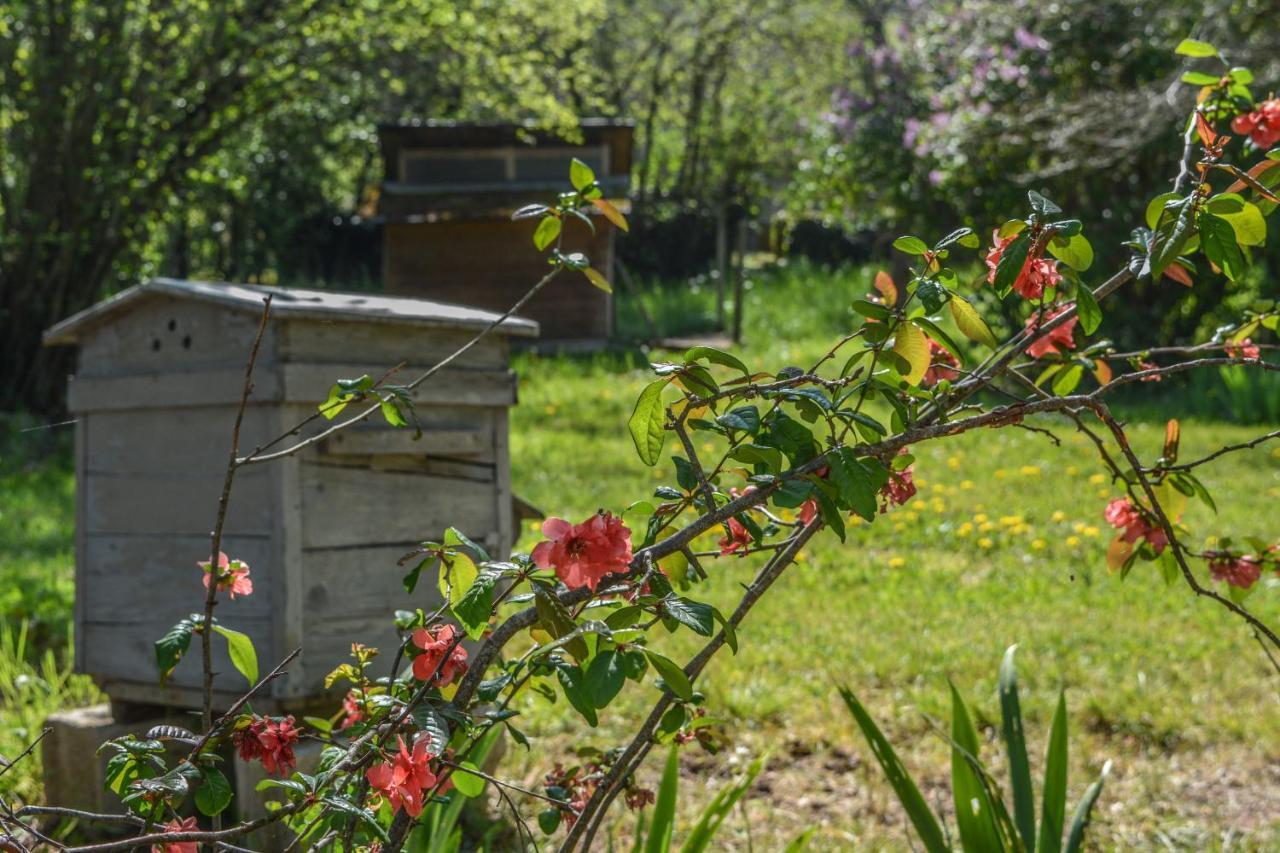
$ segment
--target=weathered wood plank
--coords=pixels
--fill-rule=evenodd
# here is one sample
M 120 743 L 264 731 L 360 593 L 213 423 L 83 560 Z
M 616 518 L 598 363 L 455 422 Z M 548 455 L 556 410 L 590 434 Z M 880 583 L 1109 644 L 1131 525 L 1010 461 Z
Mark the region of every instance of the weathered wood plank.
M 74 413 L 105 410 L 162 409 L 170 410 L 183 407 L 237 405 L 243 390 L 244 374 L 242 366 L 238 368 L 199 370 L 177 370 L 161 373 L 100 377 L 81 375 L 72 378 L 68 391 L 68 409 Z M 256 371 L 251 405 L 278 401 L 283 398 L 278 373 L 265 366 Z
M 86 492 L 83 526 L 87 533 L 119 533 L 183 535 L 207 535 L 213 526 L 222 484 L 221 476 L 106 475 L 98 474 L 88 478 L 82 489 Z M 263 466 L 243 470 L 237 477 L 234 494 L 228 508 L 226 531 L 229 535 L 255 535 L 271 533 L 272 504 L 268 488 L 268 475 Z
M 199 610 L 203 602 L 202 570 L 195 563 L 209 559 L 209 536 L 139 536 L 90 534 L 86 536 L 83 568 L 77 599 L 81 604 L 81 622 L 108 622 L 144 619 L 151 613 L 167 611 L 175 606 Z M 219 619 L 266 619 L 273 613 L 270 574 L 278 568 L 273 563 L 271 541 L 265 537 L 228 536 L 223 545 L 224 553 L 248 563 L 255 593 L 232 601 L 223 596 L 217 608 Z
M 440 538 L 447 527 L 454 526 L 462 530 L 497 531 L 498 519 L 492 484 L 420 474 L 325 465 L 305 461 L 301 466 L 301 486 L 303 531 L 302 547 L 308 549 L 364 544 L 373 536 L 384 542 L 410 542 Z
M 93 423 L 87 437 L 87 461 L 89 474 L 211 474 L 220 478 L 225 470 L 235 412 L 232 406 L 214 407 L 96 411 L 82 416 L 82 423 Z M 275 416 L 269 407 L 252 406 L 247 409 L 241 432 L 241 445 L 250 448 L 275 436 Z
M 506 369 L 491 369 L 451 367 L 440 371 L 413 391 L 414 402 L 423 406 L 437 404 L 479 406 L 508 406 L 516 403 L 516 375 Z M 282 366 L 284 398 L 289 401 L 322 403 L 336 379 L 356 378 L 366 374 L 378 379 L 387 367 L 365 363 L 325 364 L 289 363 Z M 398 381 L 408 382 L 423 372 L 427 366 L 411 365 L 402 370 L 392 384 Z
M 329 622 L 344 615 L 383 616 L 389 620 L 394 610 L 421 607 L 428 610 L 438 605 L 439 597 L 434 569 L 423 571 L 418 586 L 412 595 L 405 592 L 401 580 L 417 560 L 399 566 L 397 561 L 413 550 L 413 543 L 397 545 L 374 545 L 350 548 L 309 550 L 303 553 L 304 574 L 302 587 L 308 636 L 319 636 L 331 631 Z
M 411 429 L 349 429 L 325 440 L 321 449 L 321 455 L 339 456 L 395 455 L 449 457 L 483 455 L 486 448 L 491 446 L 493 440 L 481 426 L 473 429 L 425 429 L 415 440 L 416 432 Z
M 352 353 L 358 354 L 363 362 L 382 365 L 384 370 L 402 362 L 417 364 L 433 364 L 453 353 L 474 336 L 474 330 L 447 330 L 405 326 L 399 327 L 353 321 L 331 321 L 294 320 L 281 324 L 279 353 L 282 360 L 307 363 L 349 363 Z M 490 335 L 476 344 L 454 363 L 460 366 L 505 368 L 507 361 L 507 341 L 504 335 Z
M 157 614 L 146 620 L 127 622 L 86 622 L 81 629 L 86 635 L 84 658 L 77 662 L 77 670 L 105 679 L 117 679 L 151 685 L 159 685 L 154 653 L 154 642 L 160 638 L 178 621 L 191 612 L 199 609 L 197 597 L 196 607 L 176 608 L 164 616 Z M 226 651 L 227 642 L 216 634 L 212 646 L 216 689 L 244 691 L 248 685 L 231 663 Z M 249 635 L 258 651 L 260 671 L 266 672 L 275 662 L 266 659 L 264 652 L 270 648 L 270 623 L 262 620 L 234 620 L 229 617 L 223 620 L 229 627 Z M 198 637 L 193 637 L 190 650 L 179 663 L 169 681 L 174 687 L 199 687 L 203 681 Z
M 83 377 L 102 376 L 242 366 L 257 330 L 258 319 L 247 313 L 227 311 L 215 305 L 169 296 L 155 296 L 150 299 L 136 303 L 130 311 L 86 333 L 81 341 L 77 374 Z M 260 355 L 261 364 L 271 362 L 273 347 L 269 332 Z

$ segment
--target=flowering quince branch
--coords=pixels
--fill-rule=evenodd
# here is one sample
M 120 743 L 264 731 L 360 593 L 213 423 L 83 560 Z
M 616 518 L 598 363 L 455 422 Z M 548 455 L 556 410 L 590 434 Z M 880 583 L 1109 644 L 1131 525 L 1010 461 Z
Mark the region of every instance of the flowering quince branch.
M 374 650 L 358 645 L 328 681 L 349 683 L 341 717 L 318 729 L 326 746 L 315 776 L 292 771 L 296 721 L 240 713 L 248 697 L 283 670 L 283 661 L 215 723 L 209 712 L 188 760 L 170 771 L 144 741 L 112 744 L 140 777 L 123 788 L 146 834 L 90 850 L 230 840 L 272 822 L 285 821 L 297 845 L 399 848 L 440 797 L 474 796 L 491 782 L 527 833 L 511 793 L 540 802 L 539 826 L 549 835 L 567 824 L 561 851 L 588 850 L 618 795 L 638 809 L 651 799 L 634 778 L 653 746 L 663 742 L 717 744 L 695 682 L 720 648 L 737 649 L 737 628 L 819 531 L 845 539 L 851 524 L 869 524 L 915 497 L 913 446 L 980 429 L 1012 426 L 1051 433 L 1026 419 L 1046 415 L 1066 417 L 1089 438 L 1120 491 L 1100 512 L 1117 530 L 1107 562 L 1123 579 L 1141 559 L 1244 619 L 1270 654 L 1280 637 L 1242 604 L 1264 572 L 1280 571 L 1280 548 L 1258 541 L 1193 552 L 1182 543 L 1181 508 L 1189 496 L 1214 504 L 1193 469 L 1280 435 L 1279 430 L 1179 464 L 1180 426 L 1171 420 L 1161 458 L 1145 466 L 1104 400 L 1118 389 L 1190 370 L 1223 366 L 1275 371 L 1253 338 L 1278 328 L 1275 308 L 1249 312 L 1209 343 L 1117 353 L 1107 341 L 1087 342 L 1102 322 L 1102 305 L 1131 280 L 1148 277 L 1192 286 L 1197 252 L 1231 280 L 1243 273 L 1262 217 L 1271 212 L 1280 171 L 1263 161 L 1244 172 L 1228 163 L 1226 124 L 1258 146 L 1271 132 L 1272 108 L 1245 102 L 1230 74 L 1202 95 L 1187 129 L 1188 151 L 1173 193 L 1155 199 L 1130 244 L 1134 259 L 1093 289 L 1082 278 L 1094 259 L 1082 225 L 1038 193 L 1029 193 L 1029 215 L 1001 224 L 984 256 L 994 295 L 1027 303 L 1026 324 L 1001 345 L 948 264 L 958 249 L 981 249 L 976 233 L 962 228 L 932 243 L 907 235 L 893 245 L 912 258 L 911 278 L 901 287 L 885 273 L 875 277 L 875 293 L 853 303 L 863 325 L 844 336 L 809 369 L 754 370 L 731 353 L 695 346 L 679 360 L 658 363 L 627 424 L 639 458 L 653 467 L 675 433 L 674 481 L 617 514 L 603 509 L 580 521 L 548 518 L 533 552 L 495 561 L 454 529 L 418 550 L 422 561 L 405 577 L 410 593 L 422 569 L 438 569 L 445 600 L 436 610 L 397 613 L 400 641 L 388 677 L 372 677 Z M 528 738 L 513 725 L 517 695 L 560 695 L 592 727 L 630 680 L 640 683 L 657 674 L 658 698 L 623 746 L 582 766 L 550 772 L 543 792 L 512 784 L 476 767 L 492 737 L 503 731 L 523 745 Z M 211 832 L 179 820 L 176 810 L 191 789 L 216 777 L 200 758 L 228 732 L 243 758 L 261 761 L 289 800 L 265 819 Z M 585 164 L 573 164 L 570 191 L 554 206 L 534 206 L 517 214 L 536 219 L 535 246 L 549 251 L 552 271 L 503 317 L 567 267 L 600 284 L 585 258 L 560 253 L 563 224 L 591 209 L 625 227 Z M 321 417 L 335 417 L 348 402 L 378 397 L 378 403 L 286 448 L 272 450 L 304 425 L 238 459 L 233 451 L 229 470 L 286 456 L 381 409 L 390 388 L 372 380 L 339 388 Z M 689 596 L 692 587 L 734 557 L 767 555 L 729 616 Z M 221 554 L 216 538 L 206 569 L 206 598 L 252 594 L 247 567 Z M 682 666 L 657 649 L 657 625 L 706 638 L 699 651 Z M 225 632 L 208 609 L 186 631 Z M 1221 172 L 1237 182 L 1217 193 L 1209 180 Z M 411 389 L 447 364 L 448 358 L 406 387 Z M 507 646 L 523 634 L 518 656 L 507 657 Z M 0 821 L 21 827 L 20 818 L 0 810 Z M 1208 585 L 1190 564 L 1204 559 Z M 1182 359 L 1162 367 L 1149 362 L 1155 357 Z M 970 368 L 975 348 L 989 353 Z

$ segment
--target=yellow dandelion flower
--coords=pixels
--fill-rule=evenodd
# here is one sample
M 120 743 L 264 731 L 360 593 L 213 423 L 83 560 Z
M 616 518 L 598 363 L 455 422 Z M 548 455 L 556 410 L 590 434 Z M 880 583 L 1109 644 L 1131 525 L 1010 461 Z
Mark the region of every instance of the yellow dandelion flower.
M 981 548 L 985 549 L 989 549 L 993 547 L 994 542 L 989 538 L 984 537 L 979 539 L 977 543 Z
M 1097 497 L 1102 498 L 1106 498 L 1110 496 L 1110 491 L 1106 489 L 1099 489 L 1096 493 Z
M 960 483 L 960 489 L 965 490 L 970 490 L 974 488 L 974 483 L 970 480 L 965 480 Z
M 949 469 L 954 470 L 958 470 L 961 466 L 961 460 L 954 456 L 948 458 L 946 463 Z
M 1095 473 L 1089 477 L 1088 481 L 1090 484 L 1097 485 L 1105 483 L 1107 479 L 1106 475 L 1099 473 Z
M 988 532 L 996 529 L 996 525 L 993 523 L 988 521 L 981 523 L 978 527 L 978 529 L 983 532 Z
M 902 557 L 893 557 L 888 560 L 888 568 L 900 568 L 906 565 L 906 560 Z
M 1073 523 L 1072 528 L 1075 533 L 1081 533 L 1085 530 L 1087 525 L 1083 522 L 1076 521 L 1078 522 Z
M 965 538 L 969 537 L 972 533 L 972 527 L 968 525 L 964 525 L 956 531 L 956 535 L 961 538 Z
M 1066 515 L 1064 511 L 1058 510 L 1051 515 L 1051 521 L 1056 522 L 1060 522 L 1066 519 Z
M 997 469 L 994 473 L 995 477 L 1003 479 L 1008 476 L 1008 472 L 1003 469 Z
M 973 521 L 977 523 L 982 523 L 988 521 L 988 516 L 984 513 L 978 513 L 974 515 Z
M 1034 539 L 1031 544 L 1031 548 L 1034 550 L 1042 550 L 1047 547 L 1047 543 L 1042 539 Z
M 1073 464 L 1072 466 L 1068 466 L 1065 470 L 1065 473 L 1069 476 L 1076 476 L 1079 472 L 1079 468 Z
M 903 519 L 908 522 L 914 522 L 918 520 L 919 516 L 916 511 L 913 510 L 903 513 Z
M 553 404 L 548 404 L 544 409 L 544 413 L 547 415 L 554 415 L 557 411 L 557 407 Z
M 1218 544 L 1219 540 L 1217 536 L 1212 535 L 1205 537 L 1205 547 L 1214 547 Z
M 1080 543 L 1080 539 L 1076 536 L 1069 536 L 1065 541 L 1066 545 L 1070 547 L 1077 547 Z
M 894 531 L 900 533 L 906 530 L 906 525 L 901 522 L 895 522 L 893 527 Z
M 1019 473 L 1024 476 L 1039 476 L 1041 473 L 1041 469 L 1037 466 L 1029 465 L 1021 466 Z
M 1088 537 L 1097 537 L 1099 534 L 1099 528 L 1095 526 L 1087 526 L 1083 531 L 1084 535 Z
M 1023 517 L 1020 515 L 1007 515 L 1000 518 L 999 523 L 1003 526 L 1017 526 L 1023 523 Z
M 935 498 L 930 503 L 930 507 L 933 512 L 938 513 L 946 512 L 946 503 L 939 498 Z

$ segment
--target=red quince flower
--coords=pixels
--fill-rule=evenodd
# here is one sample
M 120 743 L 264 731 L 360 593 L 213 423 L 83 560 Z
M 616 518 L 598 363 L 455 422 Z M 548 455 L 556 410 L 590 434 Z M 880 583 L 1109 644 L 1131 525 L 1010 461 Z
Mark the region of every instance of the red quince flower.
M 436 757 L 429 750 L 426 738 L 420 738 L 411 752 L 402 738 L 398 738 L 399 750 L 390 760 L 371 766 L 366 773 L 366 778 L 377 793 L 387 798 L 394 811 L 398 811 L 403 807 L 409 816 L 416 818 L 420 815 L 424 804 L 424 793 L 428 793 L 436 787 L 438 776 L 430 769 L 430 762 Z
M 887 482 L 880 488 L 881 503 L 880 512 L 885 514 L 890 506 L 901 506 L 917 494 L 917 489 L 913 481 L 912 465 L 901 471 L 890 470 Z M 909 451 L 904 447 L 899 450 L 898 455 L 904 455 Z
M 466 672 L 468 654 L 457 641 L 460 632 L 453 626 L 446 624 L 431 629 L 421 628 L 415 631 L 412 636 L 412 642 L 423 652 L 413 659 L 413 673 L 415 678 L 425 681 L 434 677 L 435 681 L 443 685 L 451 683 Z
M 1073 317 L 1035 340 L 1026 348 L 1026 353 L 1033 358 L 1039 358 L 1048 353 L 1063 355 L 1069 350 L 1074 350 L 1076 346 L 1073 336 L 1079 317 Z M 1069 309 L 1070 305 L 1064 305 L 1041 318 L 1035 313 L 1029 318 L 1025 327 L 1027 332 L 1033 333 L 1037 327 L 1045 325 Z
M 238 595 L 246 596 L 252 593 L 253 585 L 248 576 L 250 572 L 249 566 L 241 560 L 230 560 L 226 554 L 220 550 L 216 574 L 217 578 L 217 590 L 222 591 L 228 591 L 232 600 Z M 206 590 L 209 586 L 211 576 L 215 573 L 210 571 L 210 561 L 198 561 L 197 565 L 204 570 L 203 582 Z
M 609 575 L 627 572 L 632 556 L 631 532 L 618 518 L 607 512 L 599 512 L 577 526 L 559 518 L 548 518 L 542 526 L 542 533 L 549 538 L 533 548 L 532 559 L 539 568 L 555 568 L 557 576 L 571 589 L 587 587 L 594 592 L 601 579 Z
M 945 379 L 954 380 L 958 375 L 959 361 L 950 351 L 933 339 L 926 335 L 926 340 L 930 356 L 930 365 L 922 377 L 921 384 L 926 387 L 930 387 Z
M 1232 358 L 1255 360 L 1260 359 L 1261 355 L 1260 349 L 1257 344 L 1253 343 L 1250 338 L 1246 338 L 1237 344 L 1229 344 L 1224 345 L 1224 349 L 1227 355 Z
M 748 548 L 752 542 L 751 535 L 745 526 L 735 517 L 730 516 L 726 522 L 729 529 L 729 535 L 719 540 L 720 554 L 724 556 L 736 553 L 740 550 Z
M 819 508 L 815 498 L 809 498 L 799 507 L 798 516 L 799 520 L 806 526 L 811 523 L 819 515 Z
M 1231 127 L 1234 132 L 1247 135 L 1259 149 L 1267 149 L 1280 142 L 1280 99 L 1273 98 L 1258 104 L 1256 110 L 1237 116 L 1232 122 Z
M 1248 556 L 1234 557 L 1228 554 L 1223 554 L 1210 559 L 1208 566 L 1213 577 L 1216 581 L 1223 581 L 1232 586 L 1242 589 L 1249 589 L 1261 576 L 1261 563 L 1256 559 Z
M 198 853 L 198 842 L 192 841 L 171 841 L 152 845 L 151 849 L 152 853 Z M 193 816 L 182 820 L 175 819 L 161 826 L 161 832 L 190 832 L 198 830 L 197 818 Z
M 1013 285 L 1013 289 L 1026 299 L 1040 299 L 1047 287 L 1055 286 L 1063 279 L 1057 269 L 1056 262 L 1042 257 L 1037 249 L 1029 253 L 1020 272 Z M 1003 252 L 1018 235 L 1014 235 L 1001 239 L 997 229 L 993 234 L 993 245 L 986 257 L 986 264 L 989 271 L 987 279 L 990 284 L 995 284 L 996 271 Z
M 342 703 L 344 717 L 339 727 L 340 730 L 345 730 L 365 718 L 360 702 L 361 696 L 357 690 L 352 689 L 345 696 Z
M 1144 538 L 1157 554 L 1161 553 L 1168 543 L 1167 535 L 1162 527 L 1152 523 L 1147 514 L 1125 497 L 1111 500 L 1104 511 L 1104 519 L 1115 528 L 1122 531 L 1121 538 L 1126 542 L 1132 544 Z
M 290 715 L 277 720 L 267 717 L 256 717 L 246 727 L 238 729 L 233 735 L 233 743 L 238 749 L 241 760 L 248 762 L 259 760 L 268 774 L 288 776 L 296 766 L 296 758 L 292 749 L 299 739 L 299 731 L 294 717 Z

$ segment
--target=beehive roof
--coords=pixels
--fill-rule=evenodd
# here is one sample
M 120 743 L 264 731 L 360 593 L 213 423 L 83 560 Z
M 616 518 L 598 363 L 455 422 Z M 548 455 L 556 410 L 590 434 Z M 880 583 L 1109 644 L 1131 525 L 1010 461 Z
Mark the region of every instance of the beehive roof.
M 85 333 L 151 298 L 169 296 L 219 304 L 231 310 L 261 313 L 264 296 L 272 295 L 271 312 L 275 320 L 302 319 L 332 320 L 342 318 L 363 321 L 445 328 L 480 329 L 497 320 L 499 314 L 463 305 L 366 293 L 350 293 L 255 285 L 158 278 L 125 290 L 59 322 L 44 333 L 45 345 L 76 344 Z M 509 335 L 536 336 L 539 324 L 525 318 L 513 316 L 503 321 L 496 332 Z

